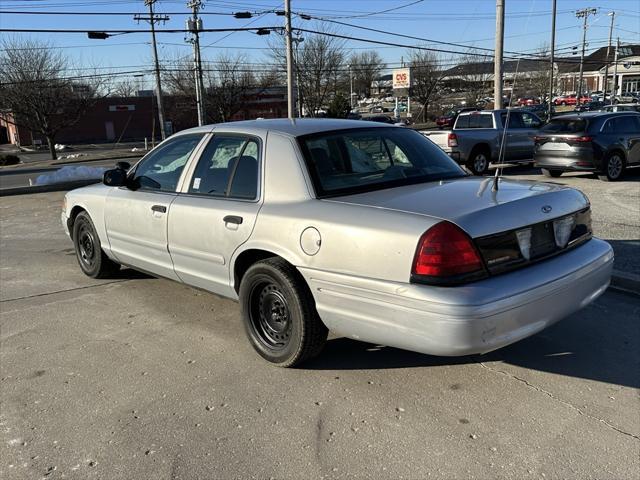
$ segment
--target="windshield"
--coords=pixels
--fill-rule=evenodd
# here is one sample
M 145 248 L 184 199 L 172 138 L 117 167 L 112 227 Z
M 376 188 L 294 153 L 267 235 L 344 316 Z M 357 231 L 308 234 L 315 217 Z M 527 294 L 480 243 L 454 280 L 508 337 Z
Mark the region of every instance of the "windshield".
M 584 132 L 587 126 L 587 122 L 583 119 L 554 119 L 544 126 L 540 131 L 546 133 L 567 133 L 567 134 Z
M 412 130 L 394 127 L 387 128 L 368 128 L 327 132 L 301 137 L 299 141 L 318 197 L 346 194 L 465 176 L 465 172 L 437 146 L 418 132 Z

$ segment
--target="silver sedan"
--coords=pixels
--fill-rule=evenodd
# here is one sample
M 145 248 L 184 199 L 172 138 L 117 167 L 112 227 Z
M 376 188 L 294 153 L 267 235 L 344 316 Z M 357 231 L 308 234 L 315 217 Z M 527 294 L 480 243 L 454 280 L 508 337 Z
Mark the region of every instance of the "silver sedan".
M 610 245 L 592 237 L 589 202 L 581 192 L 554 184 L 500 180 L 496 190 L 491 179 L 469 176 L 437 146 L 415 131 L 371 122 L 311 119 L 307 120 L 259 120 L 201 127 L 177 133 L 158 146 L 133 167 L 123 164 L 105 173 L 103 183 L 67 193 L 61 221 L 73 241 L 82 272 L 95 278 L 111 276 L 123 265 L 238 300 L 249 341 L 262 357 L 281 366 L 293 366 L 320 353 L 329 332 L 359 340 L 431 354 L 453 356 L 488 352 L 530 336 L 581 308 L 602 294 L 609 284 L 613 259 Z

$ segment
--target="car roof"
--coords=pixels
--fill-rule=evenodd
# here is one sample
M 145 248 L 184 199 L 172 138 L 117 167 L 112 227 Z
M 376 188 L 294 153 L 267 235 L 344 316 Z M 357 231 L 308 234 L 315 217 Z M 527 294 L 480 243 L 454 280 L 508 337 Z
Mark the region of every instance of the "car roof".
M 588 112 L 556 116 L 550 120 L 569 120 L 603 118 L 613 117 L 623 115 L 638 115 L 638 112 L 629 111 L 615 112 L 595 112 L 592 111 Z
M 382 128 L 390 126 L 376 122 L 372 122 L 360 120 L 335 119 L 323 118 L 304 118 L 295 120 L 285 119 L 273 119 L 253 120 L 230 122 L 202 126 L 193 128 L 179 132 L 179 134 L 195 133 L 216 131 L 221 132 L 234 132 L 252 134 L 265 134 L 268 132 L 275 132 L 294 137 L 334 130 L 361 128 Z

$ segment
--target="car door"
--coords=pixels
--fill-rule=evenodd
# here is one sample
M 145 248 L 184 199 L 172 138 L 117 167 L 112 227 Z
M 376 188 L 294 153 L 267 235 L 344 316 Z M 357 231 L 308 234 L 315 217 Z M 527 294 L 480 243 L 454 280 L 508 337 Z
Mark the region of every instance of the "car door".
M 502 124 L 507 126 L 506 138 L 504 156 L 504 160 L 513 160 L 522 158 L 524 153 L 524 146 L 526 143 L 526 134 L 524 131 L 524 125 L 521 114 L 520 112 L 514 112 L 512 111 L 508 113 L 501 113 Z
M 157 275 L 178 280 L 167 247 L 167 220 L 170 207 L 176 196 L 176 190 L 187 161 L 204 137 L 204 133 L 177 135 L 163 143 L 141 160 L 130 174 L 127 187 L 114 188 L 105 199 L 105 226 L 111 250 L 119 262 Z
M 627 164 L 636 164 L 640 163 L 640 116 L 636 115 L 624 115 L 615 119 L 619 141 L 625 146 L 627 159 Z
M 235 294 L 231 285 L 229 267 L 231 257 L 235 250 L 249 238 L 262 203 L 260 183 L 263 139 L 246 135 L 218 133 L 209 140 L 200 157 L 190 170 L 181 192 L 171 206 L 168 223 L 168 244 L 175 271 L 179 278 L 186 283 L 222 295 L 231 296 Z
M 534 138 L 542 124 L 542 121 L 535 115 L 529 112 L 520 112 L 522 119 L 523 126 L 522 129 L 522 146 L 521 158 L 527 160 L 532 159 L 534 154 L 535 142 Z

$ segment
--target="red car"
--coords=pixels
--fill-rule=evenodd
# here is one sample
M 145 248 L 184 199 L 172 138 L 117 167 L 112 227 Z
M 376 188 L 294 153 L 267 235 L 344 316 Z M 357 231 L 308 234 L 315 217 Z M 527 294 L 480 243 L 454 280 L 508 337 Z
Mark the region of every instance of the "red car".
M 539 100 L 533 97 L 523 97 L 518 99 L 518 106 L 529 106 L 536 105 L 540 103 Z
M 458 115 L 463 112 L 470 111 L 477 111 L 480 109 L 476 107 L 462 107 L 449 111 L 441 116 L 437 117 L 435 121 L 436 125 L 439 129 L 452 128 Z
M 570 95 L 564 95 L 557 97 L 554 101 L 554 105 L 575 105 L 578 103 L 577 99 L 577 95 L 572 94 Z M 584 95 L 580 97 L 579 103 L 582 104 L 592 101 L 591 97 Z

